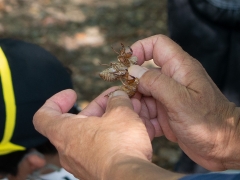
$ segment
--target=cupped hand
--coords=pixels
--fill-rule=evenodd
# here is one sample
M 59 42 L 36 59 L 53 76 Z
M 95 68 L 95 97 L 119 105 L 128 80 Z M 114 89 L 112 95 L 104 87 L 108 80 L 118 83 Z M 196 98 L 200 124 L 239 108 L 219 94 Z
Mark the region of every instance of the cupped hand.
M 81 179 L 104 179 L 104 178 L 114 161 L 117 161 L 120 155 L 140 158 L 147 161 L 151 160 L 152 152 L 151 142 L 145 127 L 140 117 L 133 110 L 140 112 L 139 102 L 133 102 L 134 106 L 133 108 L 132 101 L 128 98 L 127 94 L 121 91 L 115 91 L 110 98 L 104 96 L 114 89 L 109 89 L 94 100 L 80 113 L 76 115 L 66 113 L 72 106 L 76 100 L 76 96 L 75 92 L 71 90 L 67 90 L 60 92 L 49 99 L 45 103 L 34 116 L 34 125 L 37 131 L 38 131 L 48 138 L 57 149 L 59 153 L 60 160 L 63 167 L 70 172 Z
M 185 52 L 175 43 L 167 37 L 162 35 L 158 35 L 135 42 L 132 46 L 134 55 L 138 57 L 138 64 L 141 65 L 145 61 L 152 59 L 159 68 L 149 70 L 138 66 L 133 66 L 129 68 L 129 73 L 134 76 L 140 78 L 138 90 L 142 95 L 139 100 L 145 105 L 144 111 L 145 117 L 151 121 L 155 128 L 155 136 L 164 135 L 170 140 L 178 143 L 185 153 L 196 162 L 206 168 L 212 170 L 222 170 L 228 168 L 240 168 L 239 161 L 234 159 L 240 150 L 237 146 L 239 142 L 239 110 L 234 104 L 229 102 L 222 94 L 213 82 L 199 62 Z

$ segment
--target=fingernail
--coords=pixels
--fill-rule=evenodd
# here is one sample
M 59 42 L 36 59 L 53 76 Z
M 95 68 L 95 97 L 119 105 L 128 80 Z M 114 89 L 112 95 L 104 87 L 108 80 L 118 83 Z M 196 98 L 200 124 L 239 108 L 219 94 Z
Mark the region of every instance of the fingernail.
M 110 97 L 123 96 L 127 96 L 128 97 L 127 93 L 121 90 L 117 90 L 117 91 L 112 92 L 110 96 Z
M 143 74 L 147 71 L 149 70 L 145 67 L 144 67 L 137 65 L 133 65 L 129 67 L 128 70 L 129 74 L 135 77 L 140 78 L 141 78 Z

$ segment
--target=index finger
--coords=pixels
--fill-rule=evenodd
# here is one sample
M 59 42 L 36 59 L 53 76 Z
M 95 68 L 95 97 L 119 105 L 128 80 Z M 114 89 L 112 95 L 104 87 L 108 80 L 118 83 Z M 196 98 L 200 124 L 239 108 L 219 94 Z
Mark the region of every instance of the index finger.
M 156 35 L 138 41 L 134 43 L 131 47 L 133 51 L 133 55 L 138 57 L 138 64 L 140 65 L 144 63 L 144 61 L 147 61 L 153 59 L 156 65 L 160 67 L 162 67 L 166 62 L 174 58 L 180 59 L 184 53 L 185 54 L 186 54 L 181 47 L 168 37 L 164 35 Z
M 138 41 L 131 46 L 133 50 L 133 54 L 138 57 L 138 63 L 139 65 L 143 64 L 143 62 L 148 60 L 153 59 L 154 63 L 160 67 L 161 67 L 161 72 L 169 77 L 170 77 L 183 84 L 185 84 L 182 79 L 184 78 L 187 73 L 192 72 L 196 75 L 195 71 L 203 71 L 203 69 L 199 62 L 192 57 L 187 53 L 176 43 L 168 37 L 163 35 L 156 35 Z M 130 74 L 136 77 L 135 74 L 131 74 L 131 71 Z

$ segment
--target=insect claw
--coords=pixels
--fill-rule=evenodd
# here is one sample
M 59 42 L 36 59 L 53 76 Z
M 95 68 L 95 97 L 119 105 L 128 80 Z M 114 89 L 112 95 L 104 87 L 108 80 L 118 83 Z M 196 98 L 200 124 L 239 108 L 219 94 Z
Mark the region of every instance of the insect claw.
M 128 47 L 130 50 L 132 54 L 133 52 L 133 51 L 131 47 L 129 46 Z

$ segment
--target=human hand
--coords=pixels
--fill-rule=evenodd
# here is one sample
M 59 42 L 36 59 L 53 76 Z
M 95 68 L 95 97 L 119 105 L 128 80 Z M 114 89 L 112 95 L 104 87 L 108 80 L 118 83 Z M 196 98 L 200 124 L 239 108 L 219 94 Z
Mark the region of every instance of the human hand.
M 118 91 L 114 92 L 112 98 L 103 97 L 113 89 L 109 89 L 108 91 L 103 93 L 89 104 L 80 114 L 76 115 L 66 113 L 72 106 L 76 99 L 76 94 L 71 90 L 66 90 L 59 93 L 50 98 L 34 116 L 34 125 L 37 130 L 49 139 L 58 150 L 61 163 L 64 168 L 81 179 L 104 179 L 111 167 L 115 163 L 127 157 L 134 157 L 148 162 L 152 156 L 152 151 L 151 142 L 149 138 L 145 127 L 138 114 L 134 112 L 132 104 L 133 103 L 136 111 L 140 110 L 136 102 L 132 102 L 124 92 Z
M 239 110 L 234 104 L 229 102 L 222 94 L 213 82 L 199 62 L 185 52 L 175 43 L 168 38 L 162 35 L 157 35 L 139 41 L 132 45 L 134 55 L 138 57 L 138 64 L 140 65 L 145 61 L 152 59 L 159 68 L 151 70 L 137 66 L 130 66 L 129 73 L 133 76 L 140 78 L 138 90 L 142 95 L 140 99 L 145 106 L 145 117 L 151 121 L 155 128 L 155 136 L 165 135 L 170 140 L 178 143 L 184 152 L 197 163 L 210 170 L 222 170 L 232 168 L 240 168 L 238 155 L 240 150 L 238 146 L 239 140 Z

